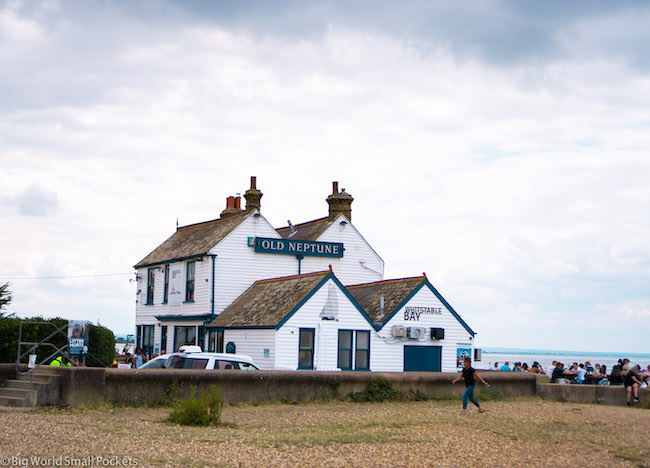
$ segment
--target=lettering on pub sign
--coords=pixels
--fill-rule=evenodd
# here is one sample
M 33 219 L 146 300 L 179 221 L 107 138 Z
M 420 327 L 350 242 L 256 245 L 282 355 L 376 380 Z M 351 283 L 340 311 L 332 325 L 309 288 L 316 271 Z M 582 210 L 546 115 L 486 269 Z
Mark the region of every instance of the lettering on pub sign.
M 262 253 L 268 253 L 292 255 L 327 257 L 343 257 L 344 248 L 342 243 L 323 242 L 287 239 L 276 239 L 257 237 L 253 240 L 255 252 Z
M 442 307 L 419 307 L 407 306 L 404 311 L 404 320 L 409 321 L 419 321 L 422 314 L 437 315 L 442 315 Z

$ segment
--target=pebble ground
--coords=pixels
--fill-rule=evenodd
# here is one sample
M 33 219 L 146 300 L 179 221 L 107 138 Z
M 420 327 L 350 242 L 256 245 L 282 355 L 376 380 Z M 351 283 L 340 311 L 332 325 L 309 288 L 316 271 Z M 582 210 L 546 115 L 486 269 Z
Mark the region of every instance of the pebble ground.
M 0 466 L 32 466 L 30 457 L 41 457 L 41 463 L 84 466 L 84 461 L 95 466 L 128 466 L 129 458 L 139 466 L 201 467 L 205 466 L 242 467 L 267 466 L 289 467 L 302 466 L 355 467 L 435 466 L 446 467 L 550 467 L 567 466 L 650 467 L 650 410 L 551 402 L 535 399 L 485 403 L 486 412 L 480 415 L 473 406 L 467 415 L 461 415 L 459 402 L 444 401 L 361 404 L 347 402 L 226 406 L 222 414 L 223 426 L 208 428 L 181 427 L 163 422 L 170 409 L 126 408 L 27 409 L 0 408 Z

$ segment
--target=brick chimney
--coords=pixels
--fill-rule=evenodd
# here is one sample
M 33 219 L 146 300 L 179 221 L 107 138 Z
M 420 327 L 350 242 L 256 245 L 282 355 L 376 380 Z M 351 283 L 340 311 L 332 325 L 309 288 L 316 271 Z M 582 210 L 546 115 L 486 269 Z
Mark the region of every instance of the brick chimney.
M 251 176 L 251 185 L 250 189 L 245 192 L 244 197 L 246 200 L 246 207 L 245 211 L 250 212 L 256 209 L 256 210 L 261 211 L 261 199 L 263 195 L 261 191 L 257 190 L 256 185 L 256 176 Z
M 228 196 L 226 202 L 226 209 L 220 213 L 220 218 L 223 219 L 235 215 L 243 211 L 240 206 L 241 206 L 241 196 Z
M 329 221 L 333 221 L 341 215 L 344 215 L 351 222 L 351 205 L 354 199 L 350 194 L 346 193 L 344 188 L 339 193 L 338 182 L 334 181 L 333 184 L 333 193 L 328 196 L 326 200 L 329 206 Z

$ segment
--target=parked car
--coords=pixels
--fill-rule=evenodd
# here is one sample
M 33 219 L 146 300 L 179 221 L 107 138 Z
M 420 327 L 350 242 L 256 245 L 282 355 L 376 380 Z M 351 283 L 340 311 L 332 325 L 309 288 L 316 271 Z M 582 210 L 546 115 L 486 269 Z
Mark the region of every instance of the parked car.
M 259 370 L 253 361 L 251 357 L 244 355 L 224 353 L 198 352 L 186 353 L 174 353 L 170 354 L 164 365 L 165 368 L 172 369 L 199 369 L 212 370 L 216 369 L 223 370 Z
M 167 360 L 173 354 L 164 354 L 156 357 L 143 364 L 139 369 L 158 369 L 163 368 Z M 191 353 L 202 352 L 201 347 L 199 346 L 185 345 L 180 347 L 179 351 L 182 353 Z
M 139 369 L 158 369 L 163 368 L 167 360 L 171 355 L 164 354 L 151 359 L 142 365 Z

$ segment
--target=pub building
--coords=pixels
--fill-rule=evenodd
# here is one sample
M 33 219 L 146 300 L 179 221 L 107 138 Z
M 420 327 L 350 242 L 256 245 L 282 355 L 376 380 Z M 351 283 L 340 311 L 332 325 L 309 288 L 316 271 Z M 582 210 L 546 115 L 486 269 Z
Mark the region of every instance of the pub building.
M 334 182 L 332 193 L 326 199 L 329 206 L 328 216 L 303 223 L 275 229 L 261 213 L 262 192 L 256 188 L 256 177 L 251 177 L 250 189 L 243 194 L 246 204 L 242 210 L 240 197 L 227 197 L 226 208 L 217 219 L 181 227 L 135 266 L 137 282 L 136 313 L 136 342 L 146 355 L 175 352 L 183 345 L 198 345 L 206 351 L 238 353 L 250 355 L 260 369 L 368 370 L 375 371 L 455 371 L 462 366 L 462 357 L 472 355 L 475 333 L 433 286 L 425 275 L 409 278 L 384 280 L 384 261 L 352 224 L 352 196 Z

